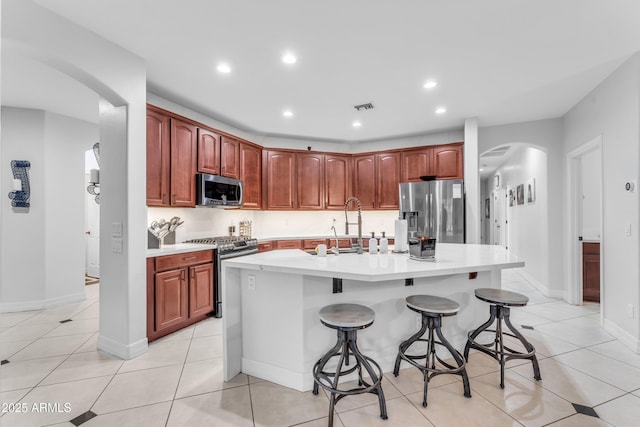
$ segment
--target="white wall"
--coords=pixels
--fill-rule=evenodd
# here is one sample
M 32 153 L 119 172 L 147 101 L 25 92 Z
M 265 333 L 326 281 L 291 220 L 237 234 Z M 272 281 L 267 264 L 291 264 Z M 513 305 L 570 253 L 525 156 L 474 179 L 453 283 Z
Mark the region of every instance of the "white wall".
M 596 150 L 592 150 L 581 157 L 582 195 L 582 236 L 585 241 L 599 241 L 601 236 L 600 229 L 601 191 L 602 173 L 600 152 Z
M 548 208 L 546 212 L 541 212 L 541 220 L 537 219 L 530 225 L 538 230 L 538 234 L 545 237 L 549 247 L 540 255 L 546 257 L 546 270 L 536 277 L 541 278 L 546 277 L 544 282 L 540 281 L 537 285 L 546 295 L 556 297 L 564 297 L 566 292 L 563 242 L 563 235 L 564 184 L 563 123 L 562 119 L 552 119 L 499 126 L 479 128 L 479 153 L 483 153 L 493 148 L 507 144 L 521 143 L 538 148 L 546 153 L 546 176 L 545 180 L 548 184 L 546 195 Z M 509 240 L 513 243 L 516 236 L 510 235 Z M 545 224 L 544 228 L 539 225 L 543 219 Z M 505 185 L 501 176 L 501 186 Z M 530 260 L 524 259 L 525 264 Z
M 34 110 L 2 107 L 2 144 L 3 158 L 11 160 L 28 160 L 32 163 L 29 171 L 32 195 L 30 209 L 12 209 L 8 198 L 2 200 L 3 211 L 2 236 L 3 253 L 0 286 L 2 301 L 0 311 L 9 311 L 37 309 L 57 304 L 85 299 L 84 278 L 84 152 L 97 138 L 98 129 L 96 125 L 56 114 Z M 10 167 L 3 167 L 3 193 L 9 193 L 12 175 Z
M 625 182 L 638 179 L 640 166 L 640 53 L 631 58 L 568 112 L 565 118 L 565 154 L 602 135 L 603 177 L 603 230 L 601 242 L 603 254 L 603 286 L 602 305 L 605 327 L 623 342 L 640 353 L 640 322 L 638 314 L 640 303 L 640 269 L 638 261 L 640 257 L 640 223 L 638 190 L 631 193 L 624 190 Z M 628 304 L 634 305 L 635 315 L 632 319 L 628 314 Z M 631 225 L 631 236 L 625 236 L 626 225 Z
M 3 22 L 2 35 L 3 48 L 15 49 L 19 53 L 48 65 L 84 84 L 110 103 L 125 110 L 124 115 L 111 115 L 107 108 L 100 113 L 100 138 L 110 138 L 110 144 L 101 144 L 102 165 L 101 184 L 104 190 L 101 208 L 101 241 L 110 241 L 111 224 L 117 222 L 123 225 L 123 254 L 101 251 L 100 326 L 98 341 L 99 348 L 126 359 L 133 357 L 146 351 L 146 271 L 145 267 L 146 243 L 145 170 L 139 166 L 145 164 L 146 71 L 144 62 L 133 54 L 85 29 L 33 3 L 20 0 L 3 0 L 2 5 Z M 108 203 L 107 186 L 114 202 Z M 7 255 L 3 249 L 2 258 Z
M 508 207 L 509 252 L 525 261 L 525 266 L 522 270 L 533 284 L 547 294 L 552 293 L 547 284 L 552 282 L 549 273 L 547 255 L 550 249 L 548 234 L 544 232 L 548 227 L 546 214 L 548 209 L 547 156 L 542 150 L 518 144 L 508 159 L 496 172 L 500 177 L 501 187 L 515 190 L 518 185 L 524 185 L 524 204 Z M 536 199 L 534 203 L 528 203 L 526 189 L 531 179 L 535 179 Z M 555 214 L 560 221 L 562 217 L 562 212 L 558 209 Z

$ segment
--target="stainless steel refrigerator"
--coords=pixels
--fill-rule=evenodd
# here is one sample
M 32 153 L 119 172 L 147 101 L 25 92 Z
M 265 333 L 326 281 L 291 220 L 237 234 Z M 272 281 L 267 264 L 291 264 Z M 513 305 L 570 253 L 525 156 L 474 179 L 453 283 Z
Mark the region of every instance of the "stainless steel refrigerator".
M 408 238 L 419 236 L 435 237 L 437 243 L 465 243 L 465 218 L 464 185 L 462 180 L 435 180 L 431 181 L 399 183 L 399 217 L 407 220 Z

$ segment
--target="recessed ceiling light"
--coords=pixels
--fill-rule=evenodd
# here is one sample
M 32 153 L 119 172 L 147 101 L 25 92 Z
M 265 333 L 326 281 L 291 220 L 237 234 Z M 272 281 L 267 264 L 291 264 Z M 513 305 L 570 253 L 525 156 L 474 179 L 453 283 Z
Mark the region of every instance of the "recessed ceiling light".
M 438 107 L 435 111 L 436 114 L 443 114 L 447 111 L 445 107 Z
M 217 70 L 221 73 L 230 73 L 231 71 L 231 69 L 229 65 L 225 63 L 222 63 L 217 66 Z
M 354 121 L 352 124 L 353 127 L 358 128 L 362 126 L 362 123 L 358 121 Z
M 283 116 L 286 117 L 291 117 L 293 116 L 293 112 L 290 110 L 284 110 L 283 112 Z
M 437 82 L 433 80 L 429 80 L 422 86 L 426 89 L 431 89 L 437 86 Z
M 287 64 L 294 64 L 297 60 L 296 56 L 289 52 L 286 52 L 282 57 L 282 61 Z

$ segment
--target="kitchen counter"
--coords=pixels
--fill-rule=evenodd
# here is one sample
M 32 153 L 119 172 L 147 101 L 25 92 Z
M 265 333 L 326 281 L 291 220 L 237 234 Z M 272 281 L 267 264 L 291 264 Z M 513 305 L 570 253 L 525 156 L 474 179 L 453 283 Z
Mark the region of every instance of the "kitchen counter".
M 177 254 L 196 251 L 216 249 L 218 247 L 214 244 L 184 243 L 176 243 L 178 244 L 166 245 L 162 245 L 157 249 L 147 249 L 146 256 L 148 258 L 156 257 L 160 256 Z
M 320 324 L 318 313 L 323 306 L 336 303 L 358 303 L 371 307 L 377 313 L 374 324 L 358 333 L 359 348 L 380 364 L 385 372 L 392 370 L 399 343 L 417 330 L 418 315 L 406 308 L 405 297 L 415 294 L 427 294 L 451 298 L 460 303 L 460 313 L 444 320 L 443 330 L 454 347 L 462 351 L 468 331 L 484 322 L 488 315 L 488 305 L 474 298 L 473 290 L 481 287 L 500 288 L 502 268 L 524 267 L 524 262 L 510 255 L 501 247 L 486 245 L 438 244 L 435 261 L 411 261 L 408 254 L 344 254 L 321 257 L 298 250 L 277 250 L 222 261 L 222 284 L 224 359 L 225 381 L 241 372 L 302 391 L 310 390 L 313 384 L 311 372 L 314 362 L 335 344 L 335 331 Z M 341 292 L 334 293 L 334 279 L 341 279 Z

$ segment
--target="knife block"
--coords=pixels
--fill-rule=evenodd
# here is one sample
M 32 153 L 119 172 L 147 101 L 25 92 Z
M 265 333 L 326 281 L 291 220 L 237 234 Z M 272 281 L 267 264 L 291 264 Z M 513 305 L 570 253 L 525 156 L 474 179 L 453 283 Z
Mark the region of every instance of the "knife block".
M 170 245 L 176 244 L 176 235 L 175 231 L 171 231 L 173 232 L 169 232 L 163 239 L 163 244 L 172 244 Z
M 148 249 L 159 249 L 160 247 L 160 239 L 157 238 L 154 234 L 149 231 L 148 232 Z

